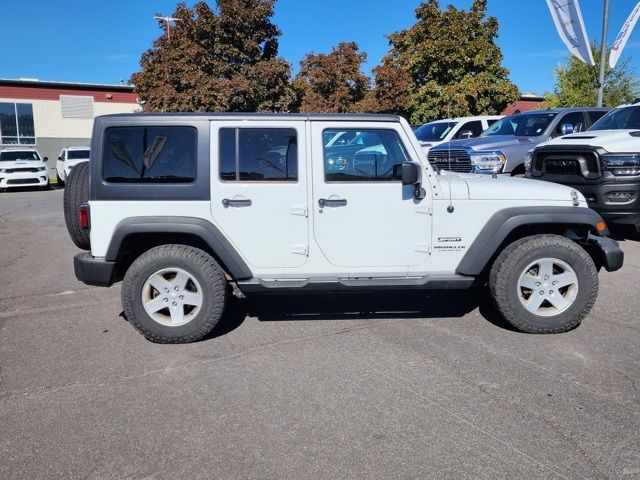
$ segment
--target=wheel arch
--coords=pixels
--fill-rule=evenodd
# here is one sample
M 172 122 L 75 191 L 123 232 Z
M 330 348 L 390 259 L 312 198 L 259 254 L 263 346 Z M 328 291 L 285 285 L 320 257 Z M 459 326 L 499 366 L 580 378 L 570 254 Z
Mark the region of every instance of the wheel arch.
M 187 245 L 204 250 L 213 256 L 227 274 L 235 280 L 249 279 L 253 276 L 251 270 L 223 234 L 211 223 L 201 218 L 189 217 L 135 217 L 123 220 L 116 226 L 104 259 L 118 264 L 116 276 L 121 279 L 128 267 L 139 255 L 154 247 L 165 244 L 178 244 Z
M 574 240 L 586 240 L 589 234 L 600 236 L 608 234 L 608 230 L 598 231 L 597 224 L 602 222 L 602 218 L 594 211 L 588 208 L 568 207 L 514 207 L 501 210 L 492 216 L 466 252 L 456 269 L 457 274 L 473 276 L 481 275 L 492 263 L 502 250 L 512 242 L 524 237 L 537 234 L 558 234 Z

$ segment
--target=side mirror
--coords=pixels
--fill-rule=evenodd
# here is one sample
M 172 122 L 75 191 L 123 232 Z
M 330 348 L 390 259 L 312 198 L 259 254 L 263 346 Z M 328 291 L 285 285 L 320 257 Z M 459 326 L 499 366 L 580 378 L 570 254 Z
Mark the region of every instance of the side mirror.
M 394 165 L 394 177 L 401 179 L 403 185 L 416 185 L 419 181 L 418 177 L 419 175 L 418 164 L 411 162 L 405 162 L 401 164 Z
M 473 137 L 473 132 L 470 130 L 463 130 L 458 134 L 458 138 L 461 139 L 468 139 Z
M 584 124 L 582 123 L 577 123 L 574 128 L 573 133 L 576 133 L 584 131 Z
M 60 156 L 56 158 L 60 161 L 64 161 L 64 157 Z
M 48 157 L 44 156 L 46 157 L 43 157 L 42 161 L 46 163 L 47 161 L 48 163 Z
M 571 124 L 567 123 L 560 125 L 560 132 L 563 136 L 564 135 L 570 134 L 574 132 L 574 126 Z

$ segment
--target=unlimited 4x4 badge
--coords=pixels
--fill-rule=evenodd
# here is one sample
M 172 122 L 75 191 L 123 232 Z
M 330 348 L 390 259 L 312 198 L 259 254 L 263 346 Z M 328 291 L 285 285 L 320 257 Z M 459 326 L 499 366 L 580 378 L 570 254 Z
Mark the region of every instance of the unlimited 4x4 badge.
M 443 252 L 458 252 L 466 249 L 466 245 L 458 244 L 462 241 L 462 237 L 448 236 L 446 237 L 438 237 L 437 242 L 438 244 L 434 246 L 434 249 Z

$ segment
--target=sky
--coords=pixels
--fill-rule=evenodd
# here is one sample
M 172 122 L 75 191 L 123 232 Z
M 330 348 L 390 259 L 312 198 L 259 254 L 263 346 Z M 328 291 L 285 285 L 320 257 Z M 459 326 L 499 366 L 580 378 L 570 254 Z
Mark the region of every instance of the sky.
M 153 17 L 157 12 L 168 16 L 175 10 L 176 0 L 2 0 L 3 23 L 0 34 L 4 47 L 0 67 L 0 78 L 36 78 L 41 80 L 116 84 L 138 71 L 140 56 L 162 32 Z M 388 50 L 387 34 L 409 27 L 415 22 L 414 11 L 420 0 L 277 0 L 274 21 L 282 31 L 279 54 L 291 63 L 295 73 L 299 62 L 307 52 L 326 53 L 340 41 L 356 41 L 368 57 L 365 72 L 376 66 Z M 500 26 L 497 42 L 504 54 L 503 65 L 509 69 L 511 78 L 523 93 L 541 94 L 554 88 L 554 67 L 569 55 L 556 32 L 545 0 L 488 0 L 488 13 L 498 19 Z M 600 41 L 602 33 L 603 0 L 581 0 L 581 6 L 589 39 Z M 608 41 L 612 42 L 638 0 L 611 0 Z M 622 58 L 631 58 L 631 68 L 640 75 L 640 25 L 631 35 Z M 459 8 L 468 8 L 473 0 L 440 0 L 441 7 L 452 4 Z

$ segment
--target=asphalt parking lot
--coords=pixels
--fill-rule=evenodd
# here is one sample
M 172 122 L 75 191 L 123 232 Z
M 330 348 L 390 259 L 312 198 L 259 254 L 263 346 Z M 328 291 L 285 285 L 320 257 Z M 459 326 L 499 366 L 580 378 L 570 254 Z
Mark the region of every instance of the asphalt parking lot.
M 218 330 L 205 341 L 188 345 L 158 345 L 147 342 L 122 318 L 118 287 L 106 289 L 88 287 L 75 280 L 72 267 L 73 246 L 64 227 L 61 190 L 0 193 L 0 479 L 35 478 L 148 479 L 203 478 L 237 479 L 433 478 L 640 478 L 640 297 L 638 293 L 640 242 L 622 241 L 627 263 L 619 273 L 602 272 L 598 304 L 580 328 L 562 335 L 540 336 L 520 334 L 504 326 L 481 296 L 467 293 L 284 297 L 235 302 Z

